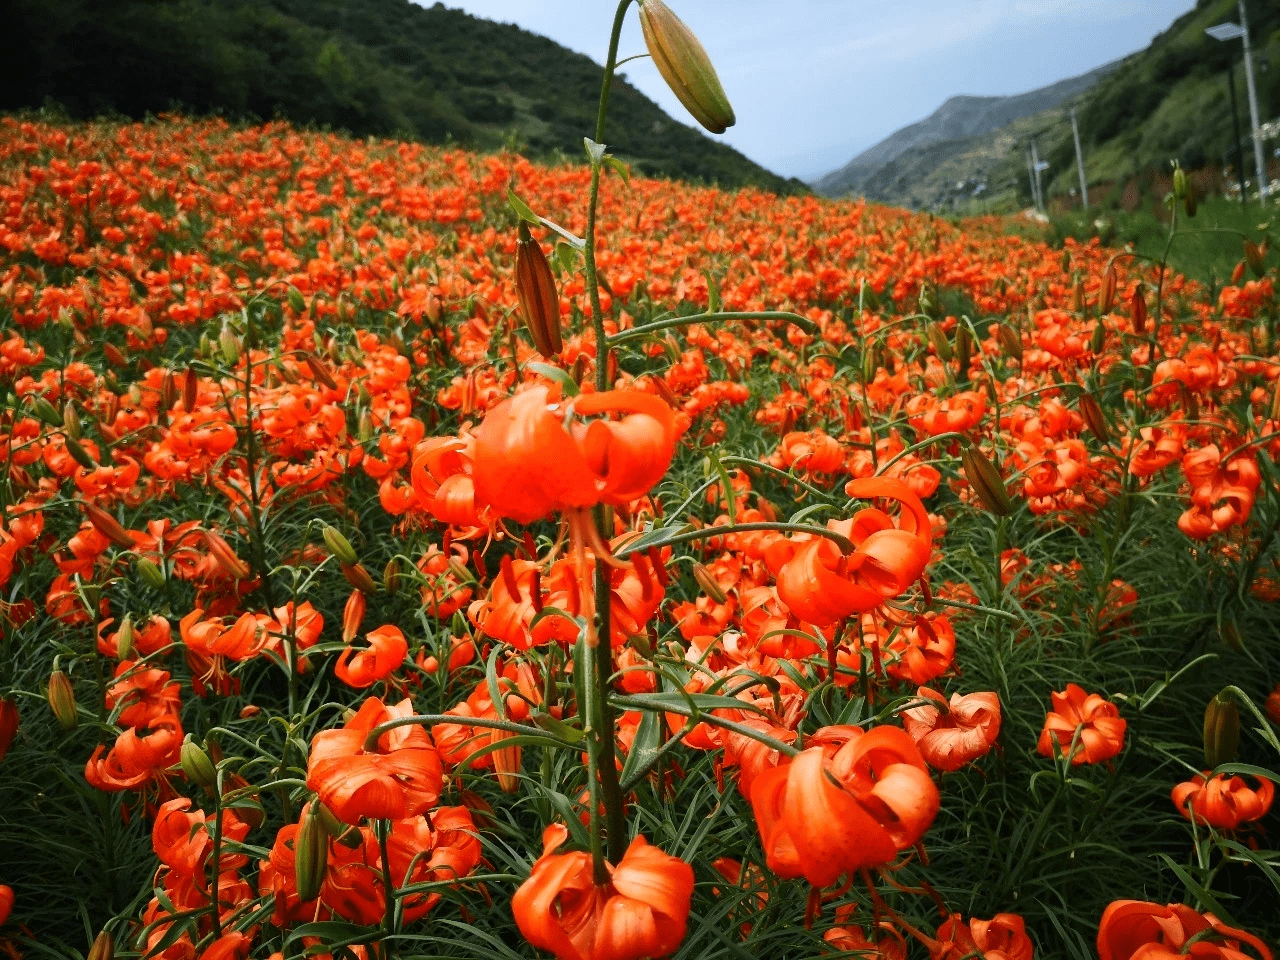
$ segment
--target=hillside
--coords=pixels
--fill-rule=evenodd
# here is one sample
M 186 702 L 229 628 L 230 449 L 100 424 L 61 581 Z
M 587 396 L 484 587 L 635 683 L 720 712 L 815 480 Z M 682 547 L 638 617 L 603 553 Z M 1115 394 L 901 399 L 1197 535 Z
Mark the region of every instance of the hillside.
M 1234 57 L 1236 89 L 1247 175 L 1253 176 L 1253 160 L 1240 41 L 1221 43 L 1204 35 L 1205 27 L 1238 19 L 1237 0 L 1203 0 L 1143 50 L 1088 74 L 1015 98 L 954 97 L 924 121 L 905 127 L 814 184 L 816 192 L 836 196 L 852 193 L 880 201 L 918 208 L 963 210 L 1024 206 L 1031 203 L 1025 152 L 1034 136 L 1041 159 L 1050 164 L 1043 181 L 1046 198 L 1066 197 L 1079 188 L 1069 109 L 1076 105 L 1092 201 L 1118 202 L 1120 185 L 1176 158 L 1185 168 L 1224 167 L 1235 163 L 1227 75 L 1228 60 Z M 1260 109 L 1264 121 L 1280 113 L 1280 5 L 1251 1 L 1249 11 Z M 1010 103 L 1002 121 L 997 106 L 1005 99 L 1027 108 L 1019 115 Z
M 75 119 L 114 113 L 136 118 L 173 109 L 240 119 L 281 117 L 364 135 L 399 135 L 434 143 L 453 141 L 481 148 L 512 146 L 533 158 L 581 157 L 583 136 L 593 130 L 602 67 L 586 57 L 512 25 L 493 23 L 438 4 L 428 8 L 403 0 L 119 0 L 104 6 L 87 0 L 13 0 L 9 5 L 10 80 L 0 85 L 0 110 L 35 109 L 52 102 Z M 666 113 L 625 81 L 615 84 L 607 140 L 614 152 L 645 174 L 738 186 L 750 184 L 785 193 L 805 189 L 798 181 L 786 181 Z
M 905 194 L 918 194 L 926 170 L 946 160 L 968 153 L 981 135 L 993 133 L 1013 121 L 1051 109 L 1081 94 L 1118 66 L 1117 62 L 1027 93 L 1001 97 L 953 96 L 930 116 L 899 130 L 854 158 L 842 168 L 826 175 L 813 183 L 814 189 L 825 196 L 838 196 L 853 193 L 876 199 L 911 204 Z M 905 155 L 911 155 L 904 163 L 894 163 Z

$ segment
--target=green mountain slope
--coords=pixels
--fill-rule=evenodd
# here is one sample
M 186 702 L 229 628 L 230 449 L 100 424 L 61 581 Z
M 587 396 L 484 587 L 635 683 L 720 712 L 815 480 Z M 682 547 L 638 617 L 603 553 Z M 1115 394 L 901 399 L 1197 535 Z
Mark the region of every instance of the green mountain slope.
M 582 136 L 592 131 L 602 68 L 590 59 L 514 26 L 494 23 L 437 4 L 429 8 L 403 0 L 10 0 L 6 33 L 11 42 L 7 67 L 12 77 L 0 84 L 0 111 L 39 107 L 50 99 L 78 118 L 113 112 L 136 118 L 176 107 L 195 113 L 217 112 L 233 118 L 283 118 L 345 129 L 357 135 L 404 135 L 432 142 L 456 141 L 484 149 L 510 144 L 533 158 L 582 157 Z M 777 191 L 804 189 L 797 181 L 785 181 L 730 148 L 673 119 L 626 82 L 615 83 L 606 138 L 612 150 L 643 173 L 736 186 L 753 184 Z
M 1205 35 L 1205 27 L 1239 19 L 1237 0 L 1200 0 L 1196 8 L 1177 20 L 1145 50 L 1128 58 L 1120 68 L 1101 80 L 1086 96 L 1079 116 L 1088 174 L 1091 182 L 1117 182 L 1148 167 L 1164 165 L 1175 158 L 1189 170 L 1235 161 L 1227 70 L 1229 61 L 1235 61 L 1236 94 L 1242 130 L 1245 170 L 1252 177 L 1254 165 L 1240 40 L 1220 42 Z M 1280 3 L 1248 0 L 1247 5 L 1261 120 L 1265 122 L 1280 113 Z M 1068 134 L 1060 145 L 1044 154 L 1051 165 L 1047 194 L 1066 194 L 1074 179 L 1074 150 Z

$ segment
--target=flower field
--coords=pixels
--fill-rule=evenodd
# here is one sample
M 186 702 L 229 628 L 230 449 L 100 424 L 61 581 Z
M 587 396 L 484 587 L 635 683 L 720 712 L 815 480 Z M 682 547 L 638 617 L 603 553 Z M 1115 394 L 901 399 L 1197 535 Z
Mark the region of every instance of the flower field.
M 33 957 L 273 957 L 716 958 L 720 957 L 1267 958 L 1280 932 L 1280 823 L 1271 808 L 1280 759 L 1280 434 L 1274 254 L 1250 240 L 1232 283 L 1216 294 L 1120 250 L 1068 243 L 1065 250 L 892 209 L 635 179 L 598 150 L 589 166 L 537 167 L 521 159 L 206 120 L 60 125 L 0 119 L 0 354 L 3 532 L 0 536 L 0 954 Z

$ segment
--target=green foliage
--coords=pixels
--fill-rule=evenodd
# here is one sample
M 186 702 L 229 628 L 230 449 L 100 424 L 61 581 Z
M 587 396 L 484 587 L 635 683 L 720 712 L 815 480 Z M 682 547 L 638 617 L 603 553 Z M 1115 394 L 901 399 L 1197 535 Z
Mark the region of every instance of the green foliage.
M 15 82 L 0 89 L 0 110 L 34 108 L 52 100 L 74 118 L 116 113 L 136 118 L 177 108 L 199 114 L 218 113 L 234 119 L 285 118 L 365 135 L 403 135 L 429 142 L 453 141 L 487 149 L 518 142 L 533 158 L 580 157 L 582 136 L 593 129 L 602 67 L 548 39 L 439 5 L 429 8 L 401 0 L 119 0 L 107 10 L 87 0 L 17 0 L 12 6 Z M 642 173 L 735 187 L 750 184 L 778 192 L 804 191 L 800 182 L 784 180 L 668 115 L 622 80 L 614 86 L 609 146 Z

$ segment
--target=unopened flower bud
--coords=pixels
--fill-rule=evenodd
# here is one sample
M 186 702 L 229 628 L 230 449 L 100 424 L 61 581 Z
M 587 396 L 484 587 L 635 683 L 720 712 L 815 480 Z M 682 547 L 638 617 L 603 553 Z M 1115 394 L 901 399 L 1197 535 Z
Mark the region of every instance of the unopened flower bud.
M 519 788 L 519 779 L 517 775 L 520 771 L 522 762 L 521 746 L 516 746 L 497 749 L 492 752 L 494 769 L 501 789 L 504 793 L 515 793 Z M 487 732 L 492 742 L 497 743 L 513 738 L 515 734 L 508 730 L 493 729 Z
M 712 133 L 720 134 L 736 122 L 736 118 L 713 65 L 703 46 L 689 28 L 660 0 L 640 0 L 639 15 L 646 46 L 661 75 L 681 103 L 702 126 Z
M 115 956 L 112 935 L 104 928 L 95 938 L 85 960 L 114 960 Z
M 1023 354 L 1021 336 L 1012 326 L 1001 324 L 998 328 L 998 338 L 1006 357 L 1021 362 Z
M 132 548 L 137 545 L 122 525 L 107 511 L 88 501 L 81 501 L 81 506 L 90 524 L 113 544 L 122 548 Z
M 1246 238 L 1243 245 L 1245 261 L 1255 276 L 1261 278 L 1265 272 L 1265 260 L 1267 248 L 1265 241 L 1261 246 Z
M 1103 411 L 1096 397 L 1090 393 L 1084 393 L 1079 397 L 1078 404 L 1079 411 L 1086 425 L 1098 440 L 1103 443 L 1108 442 L 1109 433 Z
M 1107 314 L 1111 312 L 1114 306 L 1117 289 L 1118 278 L 1113 262 L 1108 266 L 1103 278 L 1100 295 L 1099 308 L 1099 314 Z
M 1138 282 L 1131 298 L 1130 307 L 1131 326 L 1135 334 L 1145 333 L 1147 317 L 1147 310 L 1144 283 Z
M 953 354 L 952 347 L 947 335 L 939 323 L 934 322 L 927 325 L 926 331 L 928 338 L 939 358 L 945 363 L 951 361 Z
M 303 295 L 296 287 L 290 286 L 288 289 L 288 297 L 291 309 L 297 314 L 305 313 L 306 305 Z
M 182 743 L 180 754 L 180 764 L 184 775 L 191 782 L 204 789 L 212 792 L 217 786 L 217 774 L 213 762 L 203 748 L 196 743 L 190 734 L 187 734 Z
M 958 369 L 962 378 L 966 377 L 974 347 L 973 337 L 968 324 L 962 322 L 957 328 L 954 340 L 954 349 L 958 365 Z
M 323 825 L 328 835 L 350 849 L 356 849 L 362 844 L 363 838 L 358 828 L 341 822 L 332 812 L 329 808 L 317 799 L 315 803 L 315 815 Z
M 522 315 L 538 352 L 548 358 L 558 356 L 563 348 L 560 318 L 560 303 L 549 264 L 538 242 L 532 238 L 527 223 L 522 220 L 519 225 L 516 267 L 516 287 Z
M 353 564 L 342 564 L 341 569 L 345 578 L 354 588 L 367 594 L 377 593 L 378 589 L 377 585 L 362 564 L 357 563 Z
M 63 427 L 66 437 L 76 441 L 80 440 L 82 433 L 82 427 L 80 417 L 73 400 L 68 400 L 64 406 L 62 417 L 63 421 Z
M 395 595 L 399 588 L 401 579 L 400 564 L 397 558 L 393 557 L 387 563 L 384 567 L 383 574 L 383 588 L 390 595 Z
M 139 576 L 148 586 L 158 590 L 165 588 L 165 576 L 157 564 L 146 558 L 139 558 L 135 563 L 135 570 Z
M 967 444 L 961 452 L 962 466 L 966 478 L 985 507 L 992 513 L 998 516 L 1007 516 L 1013 512 L 1013 506 L 998 467 L 981 452 L 977 445 Z
M 1105 347 L 1106 331 L 1105 325 L 1100 320 L 1095 323 L 1091 337 L 1090 346 L 1092 351 L 1095 355 L 1101 353 Z
M 241 350 L 240 343 L 229 324 L 224 323 L 220 331 L 218 340 L 219 348 L 223 361 L 229 366 L 235 366 L 240 358 Z
M 366 600 L 365 593 L 359 589 L 354 589 L 349 596 L 344 607 L 342 626 L 342 634 L 343 642 L 348 644 L 357 636 L 366 611 Z
M 129 660 L 133 651 L 135 639 L 135 631 L 131 615 L 126 615 L 123 620 L 116 634 L 117 659 L 121 661 Z
M 726 602 L 727 596 L 724 591 L 708 569 L 702 563 L 695 563 L 693 567 L 693 575 L 700 588 L 706 595 L 717 603 L 722 604 Z
M 60 427 L 64 424 L 62 415 L 55 406 L 43 397 L 37 397 L 32 401 L 31 412 L 37 419 L 50 426 Z
M 323 360 L 309 351 L 304 351 L 304 359 L 315 380 L 329 389 L 337 389 L 338 383 Z
M 1188 188 L 1188 183 L 1185 171 L 1180 166 L 1174 169 L 1172 180 L 1174 198 L 1180 201 L 1186 196 Z
M 327 872 L 329 847 L 329 834 L 316 809 L 321 804 L 318 799 L 303 808 L 294 842 L 295 862 L 295 873 L 298 897 L 301 902 L 313 901 L 318 897 Z
M 64 435 L 65 448 L 75 462 L 82 467 L 88 470 L 97 469 L 99 465 L 78 440 L 69 435 Z
M 241 580 L 249 578 L 251 573 L 250 567 L 238 556 L 222 536 L 212 531 L 205 531 L 205 539 L 211 556 L 213 556 L 219 567 L 234 579 Z
M 78 725 L 78 714 L 74 692 L 70 679 L 66 673 L 56 669 L 49 677 L 47 692 L 48 701 L 56 720 L 65 731 L 75 730 Z
M 1206 765 L 1211 769 L 1235 759 L 1239 745 L 1240 731 L 1240 718 L 1234 695 L 1229 688 L 1225 688 L 1210 700 L 1204 716 L 1203 741 Z
M 358 556 L 348 539 L 333 526 L 326 524 L 322 529 L 322 536 L 326 545 L 331 553 L 343 564 L 353 564 L 358 562 Z
M 193 366 L 188 366 L 184 377 L 182 398 L 184 410 L 190 412 L 195 408 L 198 398 L 199 377 Z

